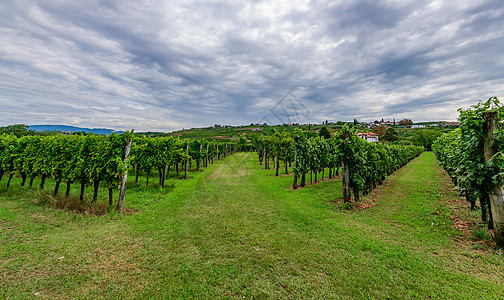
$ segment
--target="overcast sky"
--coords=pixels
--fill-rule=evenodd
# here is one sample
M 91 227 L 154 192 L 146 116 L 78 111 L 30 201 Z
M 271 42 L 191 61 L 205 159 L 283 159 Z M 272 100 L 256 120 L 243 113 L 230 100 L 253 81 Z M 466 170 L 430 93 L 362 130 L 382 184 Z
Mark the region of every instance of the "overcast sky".
M 363 0 L 319 1 L 207 1 L 119 0 L 53 1 L 0 0 L 0 126 L 17 123 L 32 124 L 61 124 L 85 127 L 165 131 L 222 124 L 278 123 L 292 121 L 317 123 L 340 120 L 411 119 L 415 121 L 456 120 L 458 109 L 498 95 L 504 102 L 504 0 L 393 1 Z

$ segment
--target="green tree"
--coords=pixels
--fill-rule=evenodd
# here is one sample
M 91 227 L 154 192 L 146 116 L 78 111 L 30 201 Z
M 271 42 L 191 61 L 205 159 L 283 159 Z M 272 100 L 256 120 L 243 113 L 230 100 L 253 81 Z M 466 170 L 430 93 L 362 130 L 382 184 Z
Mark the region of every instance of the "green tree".
M 385 126 L 381 125 L 379 126 L 377 126 L 373 128 L 372 132 L 378 134 L 380 138 L 386 133 L 387 129 Z
M 29 135 L 36 135 L 36 132 L 33 130 L 28 130 L 29 126 L 24 124 L 16 124 L 14 125 L 9 125 L 4 127 L 0 127 L 0 134 L 4 133 L 8 134 L 12 133 L 17 137 L 19 137 Z
M 398 124 L 401 125 L 405 126 L 406 125 L 411 125 L 413 123 L 411 119 L 403 119 L 399 121 Z
M 382 138 L 383 140 L 391 142 L 400 140 L 400 137 L 396 130 L 392 127 L 388 127 L 386 131 Z
M 421 129 L 413 132 L 413 137 L 412 141 L 417 145 L 423 146 L 430 149 L 432 145 L 437 138 L 443 134 L 439 131 L 430 129 Z
M 319 134 L 320 136 L 326 138 L 324 139 L 328 139 L 332 136 L 331 135 L 328 129 L 325 126 L 320 129 Z

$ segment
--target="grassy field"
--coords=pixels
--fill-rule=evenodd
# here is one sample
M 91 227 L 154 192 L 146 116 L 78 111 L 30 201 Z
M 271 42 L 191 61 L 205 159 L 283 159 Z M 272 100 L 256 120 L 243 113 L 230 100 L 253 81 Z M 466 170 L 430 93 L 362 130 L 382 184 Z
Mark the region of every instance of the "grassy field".
M 18 189 L 18 182 L 7 192 L 3 181 L 0 186 L 0 299 L 46 298 L 51 299 L 197 298 L 202 299 L 222 298 L 259 299 L 281 298 L 304 299 L 500 299 L 504 298 L 504 258 L 501 251 L 492 248 L 489 236 L 476 221 L 478 216 L 470 213 L 436 163 L 432 153 L 425 153 L 392 176 L 372 194 L 364 198 L 360 206 L 367 209 L 341 209 L 341 183 L 337 180 L 329 180 L 297 190 L 291 190 L 291 176 L 274 177 L 274 170 L 264 170 L 256 164 L 255 154 L 239 153 L 216 164 L 184 181 L 171 179 L 168 188 L 146 187 L 131 184 L 127 193 L 126 206 L 133 209 L 135 213 L 124 215 L 112 213 L 100 217 L 67 211 L 35 203 L 41 193 L 35 189 Z M 471 234 L 464 225 L 472 223 L 476 222 Z

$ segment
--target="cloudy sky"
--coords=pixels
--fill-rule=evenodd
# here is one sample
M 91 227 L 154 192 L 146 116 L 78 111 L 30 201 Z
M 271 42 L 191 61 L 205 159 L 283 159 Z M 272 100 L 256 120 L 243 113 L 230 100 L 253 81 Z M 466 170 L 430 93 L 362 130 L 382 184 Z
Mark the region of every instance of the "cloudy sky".
M 17 0 L 0 2 L 0 126 L 11 124 L 61 124 L 88 127 L 164 131 L 223 124 L 277 123 L 292 121 L 319 123 L 325 120 L 336 121 L 410 118 L 414 121 L 456 120 L 458 107 L 466 107 L 494 95 L 504 100 L 504 0 L 456 0 L 431 1 L 413 0 L 253 1 L 86 0 Z

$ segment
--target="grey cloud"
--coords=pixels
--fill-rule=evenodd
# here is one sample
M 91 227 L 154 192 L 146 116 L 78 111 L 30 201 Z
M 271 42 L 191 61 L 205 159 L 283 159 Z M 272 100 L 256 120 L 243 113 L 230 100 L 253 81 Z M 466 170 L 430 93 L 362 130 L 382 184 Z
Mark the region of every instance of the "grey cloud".
M 449 1 L 418 1 L 400 2 L 359 0 L 336 3 L 329 1 L 287 1 L 280 3 L 265 1 L 196 1 L 192 2 L 164 1 L 97 1 L 19 1 L 0 4 L 0 33 L 4 37 L 0 49 L 0 101 L 3 105 L 1 125 L 17 122 L 32 124 L 53 121 L 76 125 L 123 129 L 131 126 L 139 130 L 171 130 L 222 123 L 248 124 L 268 115 L 272 106 L 290 90 L 311 110 L 306 122 L 319 122 L 321 118 L 351 120 L 355 118 L 371 120 L 385 116 L 414 116 L 419 121 L 439 117 L 455 119 L 457 105 L 466 105 L 492 95 L 500 96 L 504 90 L 503 78 L 504 4 L 497 1 L 460 1 L 456 5 Z

